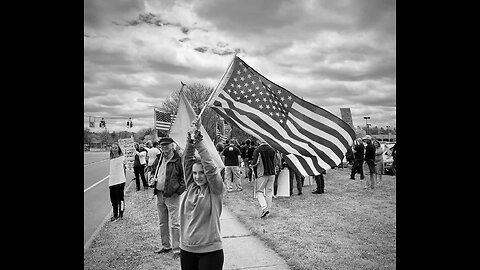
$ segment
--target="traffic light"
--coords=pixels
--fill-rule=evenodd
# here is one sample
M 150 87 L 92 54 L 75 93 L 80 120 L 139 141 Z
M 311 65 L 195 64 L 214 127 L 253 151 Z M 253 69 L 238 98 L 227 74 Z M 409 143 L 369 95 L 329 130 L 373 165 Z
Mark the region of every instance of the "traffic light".
M 131 122 L 127 121 L 127 127 L 130 127 L 130 123 Z
M 133 126 L 133 122 L 131 120 L 130 122 L 130 128 L 134 127 Z
M 102 120 L 100 122 L 99 126 L 105 128 L 106 128 L 106 123 L 103 117 Z

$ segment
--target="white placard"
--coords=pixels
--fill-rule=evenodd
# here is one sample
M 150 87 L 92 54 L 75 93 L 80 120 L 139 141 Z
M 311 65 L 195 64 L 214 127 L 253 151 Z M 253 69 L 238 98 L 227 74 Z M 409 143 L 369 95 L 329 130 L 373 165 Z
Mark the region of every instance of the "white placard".
M 119 139 L 118 142 L 120 147 L 127 161 L 127 169 L 133 171 L 134 160 L 135 154 L 134 141 L 133 137 L 129 137 L 131 138 Z

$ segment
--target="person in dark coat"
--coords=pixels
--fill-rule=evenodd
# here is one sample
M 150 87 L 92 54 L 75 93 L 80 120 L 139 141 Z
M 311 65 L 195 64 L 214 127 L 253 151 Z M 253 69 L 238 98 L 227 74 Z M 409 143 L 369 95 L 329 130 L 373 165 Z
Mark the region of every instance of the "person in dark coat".
M 355 180 L 355 174 L 358 173 L 360 174 L 360 179 L 363 180 L 364 178 L 363 168 L 364 158 L 364 145 L 360 137 L 354 142 L 353 149 L 353 154 L 354 158 L 353 163 L 351 170 L 351 174 L 350 178 L 351 180 Z
M 162 247 L 154 251 L 156 253 L 161 253 L 170 252 L 173 248 L 174 258 L 180 258 L 180 234 L 179 213 L 180 195 L 186 190 L 186 184 L 184 180 L 184 174 L 182 161 L 180 156 L 173 146 L 174 142 L 170 137 L 162 137 L 159 142 L 162 149 L 162 153 L 158 155 L 152 166 L 154 173 L 154 196 L 156 196 Z

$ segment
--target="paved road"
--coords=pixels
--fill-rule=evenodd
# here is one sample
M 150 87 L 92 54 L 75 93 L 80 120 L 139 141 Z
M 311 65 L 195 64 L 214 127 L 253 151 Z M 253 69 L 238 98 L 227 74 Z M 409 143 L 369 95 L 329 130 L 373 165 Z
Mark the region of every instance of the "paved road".
M 84 155 L 84 246 L 103 221 L 106 216 L 111 210 L 111 205 L 109 195 L 108 181 L 109 169 L 109 152 L 85 152 Z M 133 174 L 127 170 L 127 186 L 133 177 Z

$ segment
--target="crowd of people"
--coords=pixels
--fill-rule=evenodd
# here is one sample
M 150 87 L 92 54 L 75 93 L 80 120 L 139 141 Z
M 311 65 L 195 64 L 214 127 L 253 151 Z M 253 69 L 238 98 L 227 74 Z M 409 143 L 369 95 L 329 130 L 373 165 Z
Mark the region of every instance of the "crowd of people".
M 366 179 L 364 189 L 375 189 L 375 183 L 382 180 L 382 176 L 384 173 L 384 153 L 388 151 L 388 148 L 383 148 L 378 140 L 374 140 L 370 135 L 367 135 L 362 138 L 357 138 L 351 150 L 346 153 L 347 159 L 352 165 L 350 179 L 355 181 L 355 176 L 358 172 L 361 180 L 365 180 L 365 174 L 368 174 L 368 179 Z M 396 174 L 396 143 L 391 150 L 391 154 L 393 158 L 392 169 L 393 173 Z
M 222 269 L 224 257 L 220 229 L 220 216 L 222 212 L 222 200 L 226 193 L 243 190 L 242 181 L 254 181 L 254 188 L 259 207 L 259 218 L 267 218 L 272 210 L 272 201 L 277 195 L 279 174 L 286 167 L 289 171 L 290 197 L 296 187 L 298 197 L 302 195 L 305 177 L 289 166 L 281 153 L 262 140 L 253 141 L 248 139 L 240 144 L 233 138 L 217 144 L 216 149 L 224 164 L 224 169 L 217 168 L 199 130 L 199 120 L 194 119 L 186 136 L 187 143 L 185 149 L 180 149 L 170 137 L 163 137 L 157 142 L 135 143 L 134 173 L 137 192 L 141 190 L 140 178 L 145 191 L 152 187 L 156 202 L 161 240 L 160 247 L 153 252 L 158 253 L 173 253 L 173 258 L 180 258 L 182 269 Z M 355 180 L 355 175 L 359 173 L 360 179 L 365 180 L 365 189 L 374 189 L 377 181 L 382 180 L 383 168 L 383 155 L 386 150 L 378 142 L 368 135 L 356 140 L 351 148 L 346 152 L 347 161 L 352 165 L 350 179 Z M 125 203 L 123 195 L 126 181 L 125 170 L 126 160 L 118 144 L 113 143 L 110 152 L 110 173 L 109 188 L 113 211 L 112 222 L 123 218 Z M 324 194 L 324 172 L 314 176 L 316 187 L 312 194 Z M 396 166 L 396 144 L 391 151 L 395 161 L 392 166 Z M 364 174 L 368 174 L 367 180 Z

